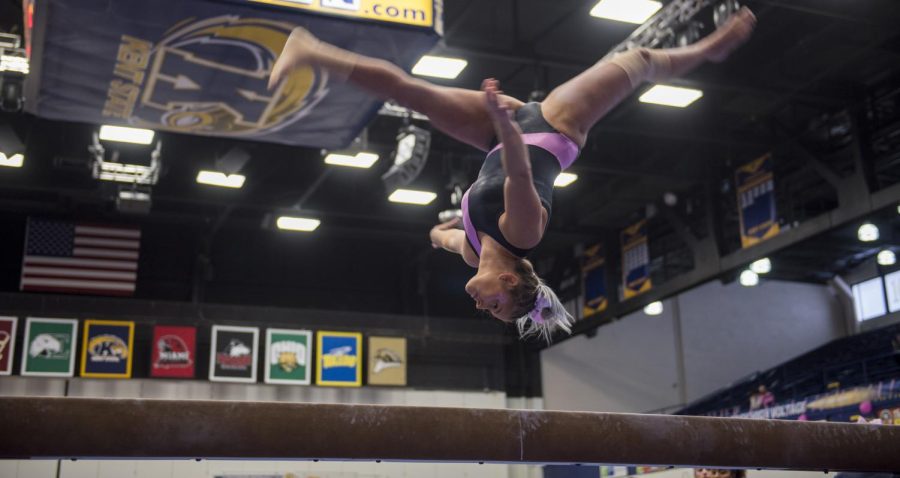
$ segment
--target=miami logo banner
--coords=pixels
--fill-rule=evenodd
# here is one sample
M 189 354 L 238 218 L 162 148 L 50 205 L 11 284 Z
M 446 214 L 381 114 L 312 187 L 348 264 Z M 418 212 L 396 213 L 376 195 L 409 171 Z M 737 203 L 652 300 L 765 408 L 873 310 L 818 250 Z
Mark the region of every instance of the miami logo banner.
M 317 335 L 316 368 L 316 381 L 317 385 L 352 387 L 358 387 L 362 385 L 362 333 L 319 331 Z
M 18 319 L 15 317 L 0 317 L 0 375 L 11 375 L 12 369 L 13 359 L 15 351 L 16 327 Z
M 88 3 L 83 0 L 47 0 L 34 2 L 34 26 L 29 32 L 32 70 L 25 87 L 28 111 L 45 118 L 103 124 L 116 124 L 181 133 L 254 140 L 335 149 L 348 145 L 377 112 L 381 102 L 344 82 L 334 80 L 322 69 L 307 67 L 297 69 L 273 91 L 268 90 L 269 72 L 293 29 L 301 24 L 322 40 L 353 51 L 383 59 L 407 69 L 438 42 L 438 13 L 426 2 L 387 0 L 361 6 L 358 0 L 327 2 L 276 2 L 298 8 L 276 8 L 251 1 L 115 0 Z M 363 9 L 385 21 L 367 18 Z M 306 3 L 306 11 L 296 10 Z
M 407 338 L 377 337 L 368 337 L 368 385 L 382 385 L 405 386 L 407 382 Z
M 608 299 L 605 272 L 605 258 L 602 243 L 587 249 L 584 254 L 584 260 L 582 268 L 582 281 L 584 302 L 583 311 L 583 317 L 586 318 L 599 313 L 607 309 L 608 305 Z
M 111 321 L 90 319 L 85 321 L 83 334 L 81 371 L 80 376 L 90 378 L 130 378 L 132 371 L 134 331 L 134 321 Z
M 747 248 L 777 235 L 780 230 L 776 209 L 772 158 L 770 153 L 762 157 L 740 167 L 736 172 L 735 177 L 742 247 Z
M 21 376 L 70 377 L 74 376 L 75 356 L 78 334 L 78 321 L 74 319 L 33 318 L 29 316 L 26 320 L 24 341 L 22 349 L 22 355 Z
M 311 381 L 311 370 L 312 332 L 308 330 L 267 329 L 266 334 L 265 373 L 264 383 L 294 385 L 309 385 Z
M 645 218 L 622 231 L 620 235 L 622 251 L 623 294 L 625 300 L 650 290 L 652 286 L 649 271 L 649 255 L 647 233 L 647 222 Z
M 194 378 L 196 365 L 196 327 L 184 326 L 162 326 L 158 325 L 154 327 L 151 358 L 151 369 L 150 376 L 155 377 L 178 378 Z
M 209 377 L 210 381 L 253 383 L 257 382 L 257 367 L 259 336 L 259 328 L 214 325 L 212 329 L 212 338 Z

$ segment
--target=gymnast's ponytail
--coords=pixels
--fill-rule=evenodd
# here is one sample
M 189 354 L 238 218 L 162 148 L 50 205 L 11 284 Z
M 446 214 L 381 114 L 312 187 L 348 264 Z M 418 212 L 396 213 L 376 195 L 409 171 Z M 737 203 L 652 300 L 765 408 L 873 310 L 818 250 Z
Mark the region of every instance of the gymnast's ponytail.
M 513 301 L 517 308 L 513 316 L 519 318 L 515 320 L 520 337 L 524 339 L 535 336 L 544 340 L 549 344 L 554 334 L 558 329 L 570 334 L 574 320 L 572 316 L 568 313 L 554 291 L 541 279 L 536 275 L 530 262 L 526 259 L 519 259 L 515 267 L 520 280 L 519 284 L 512 293 Z

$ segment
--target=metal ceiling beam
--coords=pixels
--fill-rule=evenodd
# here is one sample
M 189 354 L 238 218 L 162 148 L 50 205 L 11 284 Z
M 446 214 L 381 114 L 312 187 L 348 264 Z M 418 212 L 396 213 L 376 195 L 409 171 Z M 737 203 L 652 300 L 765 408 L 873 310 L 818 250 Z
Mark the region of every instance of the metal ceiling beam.
M 0 414 L 5 417 L 0 436 L 0 458 L 65 458 L 299 459 L 497 463 L 638 463 L 650 465 L 789 469 L 793 470 L 891 472 L 900 469 L 900 428 L 889 426 L 655 415 L 490 409 L 220 401 L 17 397 L 0 399 Z M 312 439 L 286 439 L 301 430 L 312 431 Z

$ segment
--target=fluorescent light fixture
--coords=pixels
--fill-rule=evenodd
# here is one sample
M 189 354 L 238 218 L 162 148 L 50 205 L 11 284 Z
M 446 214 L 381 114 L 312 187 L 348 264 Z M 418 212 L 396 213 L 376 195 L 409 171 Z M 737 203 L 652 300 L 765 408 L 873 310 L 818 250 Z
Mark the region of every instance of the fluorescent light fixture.
M 763 258 L 752 263 L 750 267 L 751 271 L 757 274 L 765 274 L 770 272 L 772 268 L 771 262 L 769 258 Z
M 397 189 L 388 197 L 389 201 L 393 202 L 420 205 L 426 205 L 432 202 L 437 196 L 436 194 L 432 192 L 401 189 Z
M 755 272 L 751 270 L 744 270 L 740 275 L 739 281 L 741 285 L 748 287 L 756 286 L 759 282 L 759 275 Z
M 695 101 L 703 96 L 703 92 L 699 90 L 665 85 L 656 85 L 639 97 L 639 101 L 646 103 L 683 108 L 691 104 Z
M 29 74 L 29 64 L 27 58 L 23 56 L 0 55 L 0 72 L 17 72 L 23 74 Z
M 0 153 L 0 166 L 5 167 L 19 168 L 23 166 L 24 160 L 24 154 L 14 154 L 8 157 L 4 153 Z
M 99 140 L 123 142 L 138 144 L 150 144 L 154 137 L 154 131 L 146 129 L 124 127 L 107 125 L 104 125 L 100 127 Z
M 652 16 L 663 6 L 661 2 L 649 0 L 601 0 L 598 4 L 594 6 L 590 13 L 591 16 L 624 22 L 638 24 L 642 24 Z
M 886 249 L 879 252 L 877 256 L 877 261 L 879 265 L 886 266 L 890 266 L 896 264 L 896 255 L 892 250 Z
M 282 230 L 308 232 L 315 231 L 321 223 L 321 221 L 316 219 L 287 216 L 279 216 L 276 222 L 277 227 Z
M 447 79 L 455 79 L 467 65 L 467 61 L 463 59 L 442 57 L 428 55 L 424 55 L 411 70 L 414 75 L 425 76 Z
M 148 193 L 137 191 L 133 191 L 123 190 L 119 192 L 118 196 L 120 200 L 143 201 L 150 201 L 150 196 Z
M 863 242 L 872 242 L 878 240 L 880 236 L 878 227 L 871 223 L 865 223 L 859 227 L 858 232 L 858 239 Z
M 565 187 L 571 184 L 577 180 L 578 176 L 575 174 L 570 173 L 562 172 L 557 177 L 554 182 L 554 187 Z
M 353 156 L 344 154 L 330 153 L 325 157 L 325 164 L 359 168 L 369 168 L 380 158 L 377 154 L 366 152 L 361 152 Z
M 215 186 L 231 188 L 241 188 L 245 180 L 245 176 L 238 174 L 231 174 L 227 175 L 221 172 L 201 170 L 198 174 L 196 178 L 197 183 Z
M 651 316 L 657 316 L 662 314 L 664 309 L 662 301 L 655 301 L 645 306 L 643 310 L 646 315 Z

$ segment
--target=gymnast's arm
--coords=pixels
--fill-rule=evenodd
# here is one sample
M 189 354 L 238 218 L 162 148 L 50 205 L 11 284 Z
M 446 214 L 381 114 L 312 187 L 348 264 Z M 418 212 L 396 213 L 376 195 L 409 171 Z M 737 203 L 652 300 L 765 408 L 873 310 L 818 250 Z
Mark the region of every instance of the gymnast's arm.
M 455 219 L 433 227 L 430 232 L 430 238 L 432 243 L 432 247 L 439 248 L 461 255 L 464 261 L 469 265 L 476 268 L 478 265 L 477 257 L 466 248 L 466 244 L 465 231 L 453 228 L 459 222 L 460 218 Z

